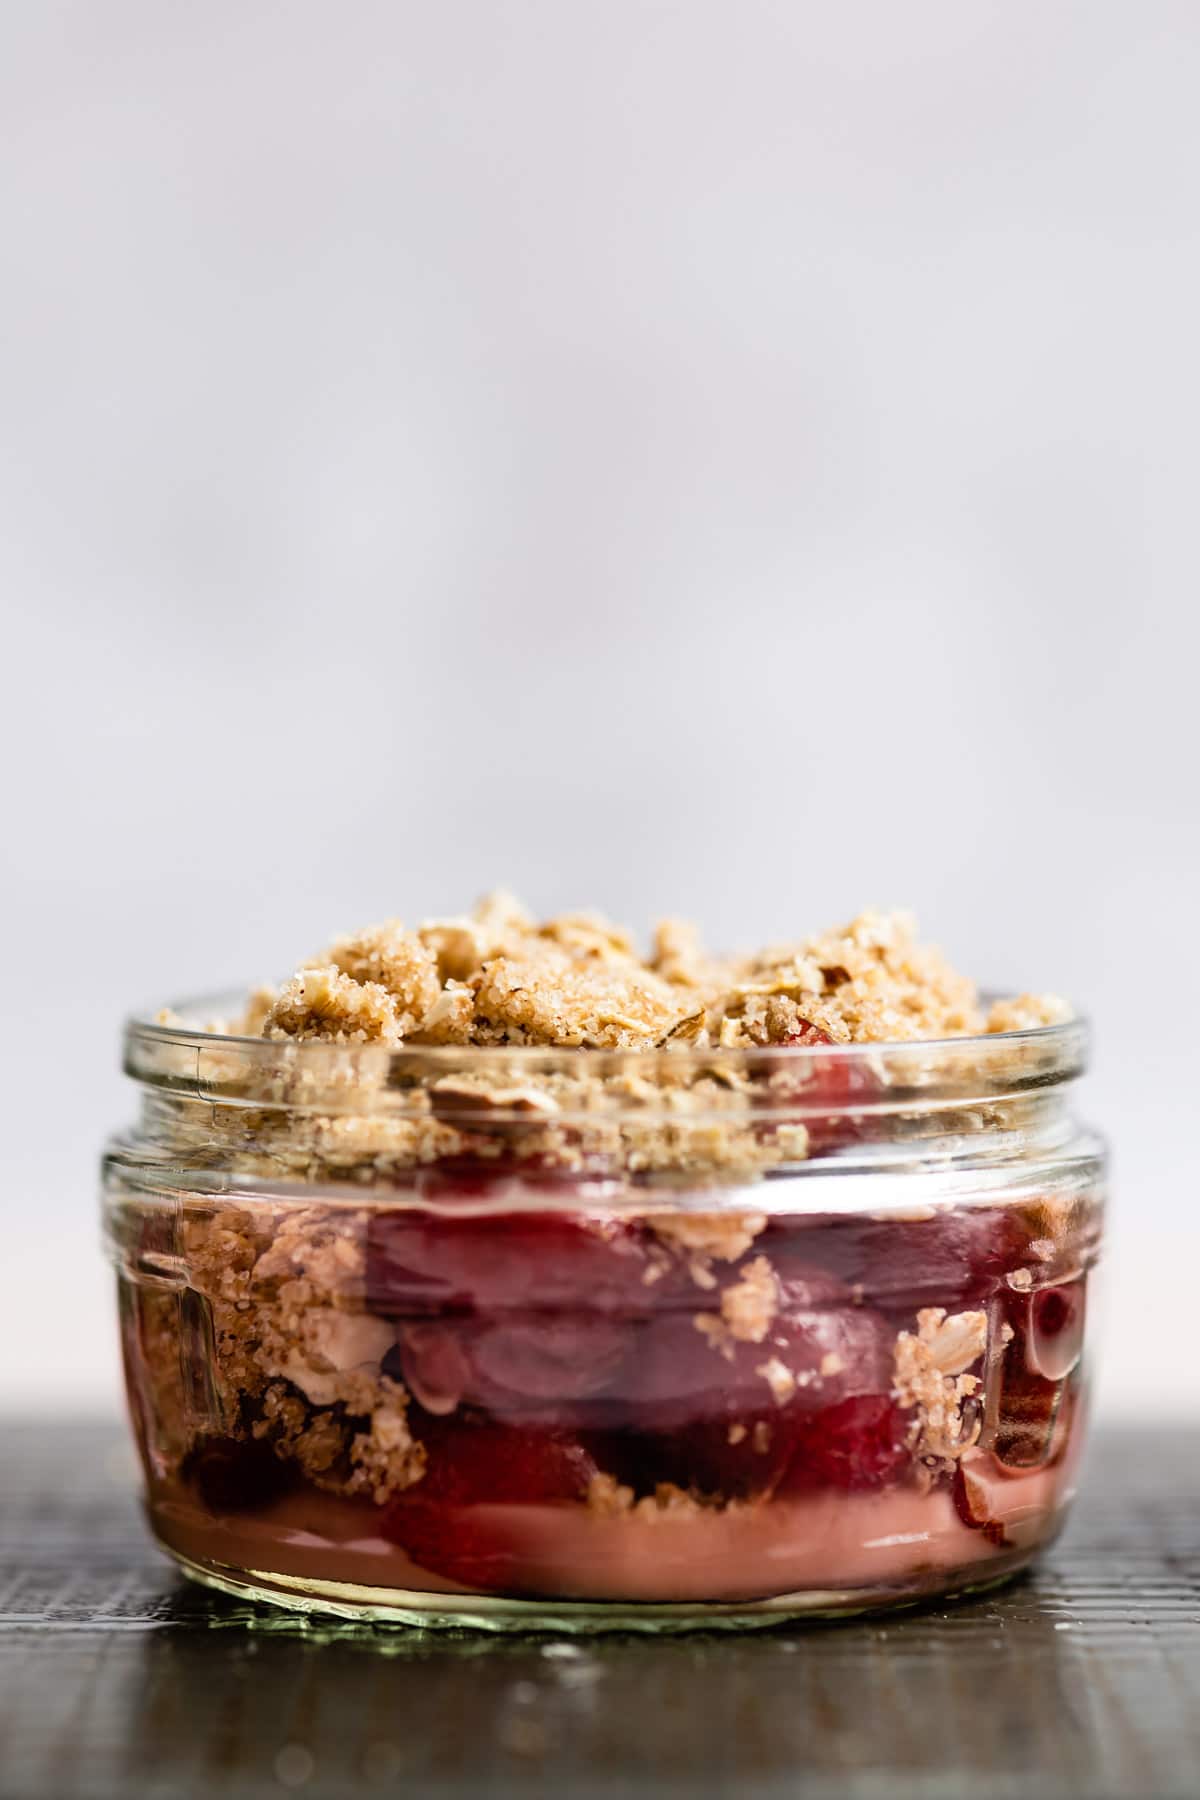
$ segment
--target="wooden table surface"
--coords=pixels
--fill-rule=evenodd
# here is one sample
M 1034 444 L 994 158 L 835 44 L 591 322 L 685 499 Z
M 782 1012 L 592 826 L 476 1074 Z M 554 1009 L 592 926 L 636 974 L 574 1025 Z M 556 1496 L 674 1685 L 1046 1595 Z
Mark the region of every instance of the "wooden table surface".
M 1071 1527 L 1037 1573 L 997 1595 L 877 1620 L 674 1639 L 503 1639 L 312 1624 L 216 1597 L 181 1581 L 147 1541 L 137 1508 L 130 1455 L 120 1427 L 96 1424 L 48 1429 L 9 1425 L 0 1438 L 0 1792 L 9 1800 L 33 1796 L 184 1800 L 196 1796 L 367 1795 L 748 1796 L 952 1797 L 1193 1796 L 1200 1794 L 1200 1441 L 1149 1433 L 1108 1434 L 1095 1446 Z

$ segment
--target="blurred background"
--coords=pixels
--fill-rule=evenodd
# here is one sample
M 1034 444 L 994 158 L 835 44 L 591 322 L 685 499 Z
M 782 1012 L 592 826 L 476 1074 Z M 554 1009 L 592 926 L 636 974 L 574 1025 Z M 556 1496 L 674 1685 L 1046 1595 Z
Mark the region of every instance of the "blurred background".
M 789 0 L 444 0 L 438 5 L 45 3 L 5 9 L 0 41 L 0 575 L 8 654 L 3 707 L 6 1151 L 0 1405 L 85 1411 L 118 1405 L 112 1295 L 99 1250 L 95 1168 L 102 1137 L 132 1111 L 116 1062 L 125 1009 L 284 971 L 339 929 L 395 912 L 412 921 L 505 882 L 537 908 L 595 904 L 643 927 L 662 910 L 692 914 L 723 945 L 800 933 L 874 904 L 914 907 L 928 933 L 985 982 L 1065 991 L 1093 1013 L 1099 1043 L 1085 1104 L 1117 1151 L 1101 1405 L 1111 1414 L 1200 1405 L 1190 1328 L 1200 1241 L 1193 1136 L 1198 960 L 1195 435 L 1198 408 L 1200 16 L 1184 1 L 826 7 Z

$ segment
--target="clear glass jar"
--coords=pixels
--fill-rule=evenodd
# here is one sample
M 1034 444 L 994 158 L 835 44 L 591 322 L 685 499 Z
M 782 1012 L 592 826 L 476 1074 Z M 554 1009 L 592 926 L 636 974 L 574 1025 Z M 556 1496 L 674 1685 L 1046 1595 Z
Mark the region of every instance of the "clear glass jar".
M 1081 1023 L 932 1043 L 698 1051 L 684 1042 L 650 1052 L 406 1049 L 223 1037 L 189 1026 L 130 1023 L 125 1067 L 141 1086 L 141 1120 L 105 1154 L 105 1225 L 116 1267 L 128 1392 L 155 1536 L 191 1576 L 225 1590 L 312 1611 L 421 1624 L 572 1628 L 766 1624 L 791 1615 L 844 1613 L 984 1587 L 1019 1570 L 1057 1531 L 1072 1490 L 1085 1412 L 1084 1323 L 1102 1221 L 1104 1149 L 1072 1119 L 1068 1098 L 1087 1046 Z M 184 1009 L 185 1021 L 220 1012 L 221 1000 Z

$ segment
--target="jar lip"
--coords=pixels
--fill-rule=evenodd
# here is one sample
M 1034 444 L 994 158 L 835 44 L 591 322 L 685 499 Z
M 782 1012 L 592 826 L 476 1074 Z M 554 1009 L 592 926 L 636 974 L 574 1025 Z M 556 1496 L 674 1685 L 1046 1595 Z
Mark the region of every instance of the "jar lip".
M 849 1043 L 741 1047 L 672 1045 L 620 1049 L 519 1044 L 491 1045 L 336 1043 L 318 1039 L 268 1038 L 208 1030 L 201 1021 L 241 1010 L 247 990 L 230 990 L 169 1004 L 175 1022 L 163 1023 L 150 1011 L 128 1015 L 124 1028 L 127 1073 L 153 1080 L 155 1051 L 224 1052 L 267 1065 L 280 1060 L 316 1071 L 359 1061 L 377 1072 L 382 1062 L 411 1074 L 422 1066 L 433 1076 L 439 1071 L 522 1067 L 532 1073 L 620 1069 L 631 1073 L 681 1069 L 702 1063 L 706 1069 L 737 1071 L 838 1065 L 870 1067 L 877 1075 L 898 1077 L 920 1065 L 928 1076 L 939 1063 L 947 1070 L 970 1067 L 975 1081 L 992 1075 L 1003 1084 L 1050 1086 L 1079 1077 L 1087 1065 L 1092 1030 L 1087 1015 L 1075 1014 L 1061 1022 L 1009 1031 L 943 1037 Z M 980 996 L 985 1006 L 1006 995 L 984 989 Z

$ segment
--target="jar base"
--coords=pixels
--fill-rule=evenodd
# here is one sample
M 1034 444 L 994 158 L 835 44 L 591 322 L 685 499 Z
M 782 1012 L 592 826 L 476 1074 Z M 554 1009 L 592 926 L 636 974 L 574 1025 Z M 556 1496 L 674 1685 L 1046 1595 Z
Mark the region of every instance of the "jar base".
M 1018 1549 L 988 1565 L 986 1573 L 976 1566 L 958 1575 L 917 1576 L 907 1583 L 848 1590 L 807 1590 L 750 1602 L 627 1603 L 527 1599 L 432 1593 L 298 1577 L 194 1560 L 160 1542 L 160 1546 L 190 1580 L 238 1600 L 269 1605 L 294 1614 L 368 1624 L 439 1630 L 586 1635 L 605 1632 L 667 1634 L 697 1631 L 766 1629 L 790 1622 L 836 1620 L 988 1592 L 1012 1580 L 1035 1559 L 1037 1548 Z

